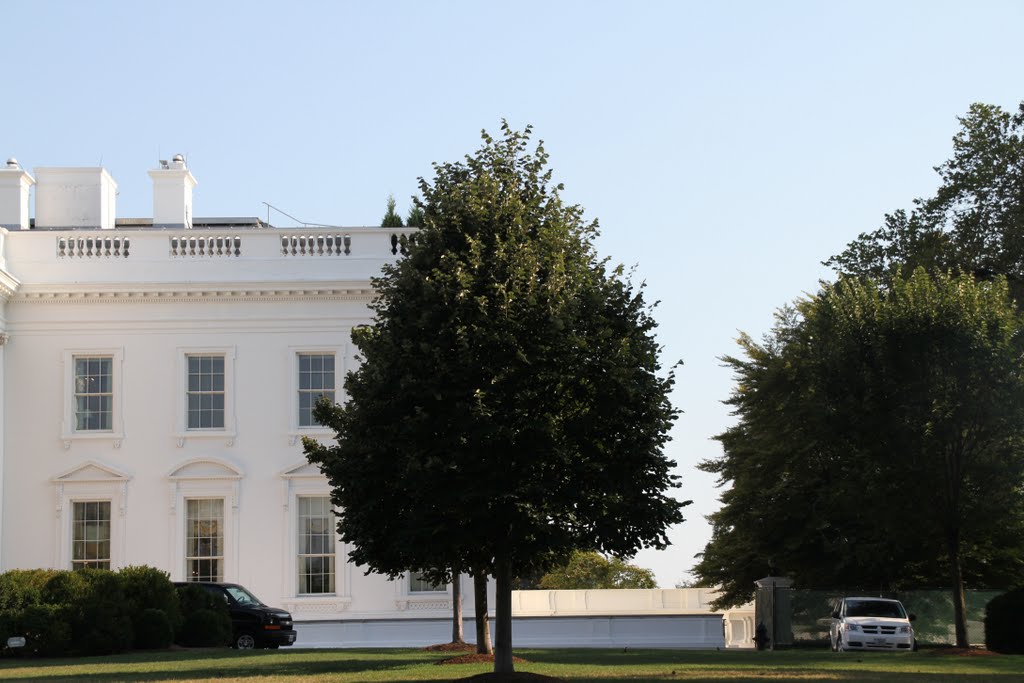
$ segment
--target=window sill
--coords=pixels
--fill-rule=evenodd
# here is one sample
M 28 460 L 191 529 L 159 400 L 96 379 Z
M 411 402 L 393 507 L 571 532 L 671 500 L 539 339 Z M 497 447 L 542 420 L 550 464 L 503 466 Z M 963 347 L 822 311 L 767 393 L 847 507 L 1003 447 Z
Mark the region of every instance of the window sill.
M 188 440 L 223 440 L 226 446 L 230 447 L 234 445 L 237 435 L 234 431 L 222 430 L 192 430 L 184 432 L 178 432 L 174 437 L 178 448 L 182 448 Z
M 114 449 L 119 449 L 124 436 L 123 432 L 107 431 L 98 431 L 65 432 L 61 434 L 61 440 L 65 450 L 69 450 L 74 441 L 107 441 L 111 442 Z
M 303 594 L 293 598 L 282 600 L 282 606 L 292 614 L 294 619 L 302 619 L 311 620 L 328 618 L 332 615 L 348 610 L 353 598 L 344 596 L 340 597 L 335 594 Z
M 400 611 L 416 611 L 451 610 L 451 599 L 449 595 L 444 593 L 412 593 L 401 599 L 395 601 L 396 608 Z

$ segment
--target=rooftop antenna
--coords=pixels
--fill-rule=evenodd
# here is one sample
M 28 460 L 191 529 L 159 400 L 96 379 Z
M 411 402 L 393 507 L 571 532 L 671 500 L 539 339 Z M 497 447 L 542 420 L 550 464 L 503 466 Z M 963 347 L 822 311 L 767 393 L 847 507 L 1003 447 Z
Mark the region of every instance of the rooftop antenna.
M 333 227 L 327 224 L 308 222 L 299 219 L 269 203 L 264 201 L 265 202 L 260 202 L 267 207 L 267 222 L 270 226 L 270 210 L 272 209 L 277 212 L 300 224 L 303 227 Z

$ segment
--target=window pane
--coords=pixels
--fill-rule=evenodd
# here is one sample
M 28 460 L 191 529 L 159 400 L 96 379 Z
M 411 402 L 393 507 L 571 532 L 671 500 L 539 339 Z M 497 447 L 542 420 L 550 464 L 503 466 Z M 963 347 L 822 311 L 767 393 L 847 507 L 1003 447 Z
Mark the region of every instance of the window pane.
M 224 390 L 225 384 L 224 372 L 225 360 L 223 356 L 188 356 L 189 371 L 186 410 L 187 426 L 191 429 L 223 429 L 225 422 L 224 416 L 225 396 Z
M 223 515 L 223 499 L 187 499 L 186 504 L 187 515 L 186 526 L 186 571 L 187 581 L 222 581 L 223 539 L 222 523 Z
M 315 426 L 317 423 L 312 414 L 313 408 L 317 400 L 324 396 L 334 401 L 334 388 L 335 380 L 334 371 L 335 359 L 333 354 L 299 354 L 299 370 L 298 385 L 299 389 L 298 406 L 298 424 L 302 427 Z
M 434 584 L 426 579 L 420 574 L 417 573 L 410 576 L 410 592 L 442 592 L 446 590 L 446 585 L 442 584 Z
M 73 502 L 72 545 L 71 552 L 73 569 L 85 567 L 110 568 L 110 501 Z
M 297 506 L 298 518 L 298 546 L 299 554 L 297 558 L 298 594 L 334 593 L 334 578 L 335 564 L 334 548 L 335 542 L 333 529 L 334 521 L 328 496 L 321 497 L 299 497 Z
M 112 380 L 112 357 L 75 357 L 74 362 L 75 373 L 74 382 L 75 428 L 79 431 L 100 430 L 112 430 L 113 385 Z

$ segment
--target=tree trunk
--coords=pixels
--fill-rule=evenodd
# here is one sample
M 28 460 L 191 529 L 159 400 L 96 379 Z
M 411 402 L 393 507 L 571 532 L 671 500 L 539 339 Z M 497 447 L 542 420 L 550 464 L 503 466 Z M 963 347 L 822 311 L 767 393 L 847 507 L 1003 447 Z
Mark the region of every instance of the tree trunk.
M 956 648 L 968 648 L 970 644 L 967 633 L 965 595 L 964 590 L 962 569 L 959 557 L 959 542 L 950 537 L 947 542 L 950 561 L 950 576 L 952 583 Z
M 510 673 L 514 672 L 512 649 L 512 580 L 510 559 L 506 553 L 496 558 L 496 631 L 494 665 L 494 673 Z
M 493 654 L 491 641 L 488 609 L 487 586 L 487 573 L 478 570 L 473 573 L 474 587 L 474 594 L 476 625 L 477 654 Z
M 452 593 L 453 605 L 452 643 L 464 643 L 463 606 L 461 584 L 461 575 L 456 569 L 453 573 Z

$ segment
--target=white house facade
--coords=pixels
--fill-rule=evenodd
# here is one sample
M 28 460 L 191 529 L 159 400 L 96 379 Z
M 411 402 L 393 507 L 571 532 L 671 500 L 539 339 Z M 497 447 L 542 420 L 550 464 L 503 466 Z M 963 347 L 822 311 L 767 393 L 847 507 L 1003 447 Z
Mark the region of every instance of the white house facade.
M 153 171 L 153 219 L 117 219 L 115 180 L 102 168 L 39 168 L 31 175 L 12 162 L 0 170 L 0 274 L 3 393 L 2 522 L 0 561 L 2 568 L 151 565 L 168 571 L 174 580 L 202 579 L 240 582 L 268 601 L 290 608 L 298 620 L 350 614 L 365 618 L 448 613 L 448 590 L 369 575 L 347 563 L 347 549 L 335 536 L 326 480 L 304 461 L 300 437 L 331 438 L 310 416 L 310 406 L 322 393 L 341 401 L 343 377 L 355 360 L 349 331 L 369 321 L 370 278 L 398 256 L 406 231 L 375 228 L 295 230 L 275 229 L 254 218 L 202 219 L 192 216 L 193 176 L 181 158 Z M 30 193 L 34 185 L 35 218 L 29 218 Z
M 3 433 L 0 456 L 0 569 L 153 566 L 168 571 L 173 580 L 218 580 L 242 583 L 265 601 L 290 610 L 314 641 L 340 646 L 357 623 L 362 633 L 389 633 L 404 622 L 442 622 L 450 616 L 451 587 L 433 587 L 410 576 L 393 582 L 348 563 L 348 550 L 335 533 L 326 479 L 303 459 L 302 436 L 329 441 L 332 434 L 315 424 L 309 408 L 321 394 L 343 402 L 343 378 L 357 360 L 350 339 L 351 328 L 370 322 L 371 278 L 400 255 L 409 230 L 374 228 L 275 228 L 255 218 L 197 218 L 192 215 L 193 176 L 180 156 L 149 172 L 153 182 L 153 218 L 131 219 L 116 217 L 116 183 L 103 168 L 37 168 L 30 174 L 12 160 L 0 169 L 0 416 Z M 408 644 L 417 639 L 408 628 L 390 642 Z M 466 580 L 467 613 L 472 614 L 472 589 Z

